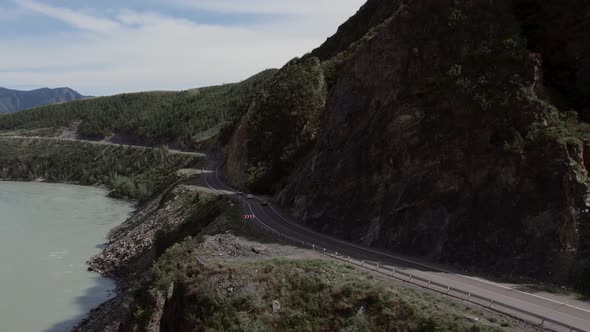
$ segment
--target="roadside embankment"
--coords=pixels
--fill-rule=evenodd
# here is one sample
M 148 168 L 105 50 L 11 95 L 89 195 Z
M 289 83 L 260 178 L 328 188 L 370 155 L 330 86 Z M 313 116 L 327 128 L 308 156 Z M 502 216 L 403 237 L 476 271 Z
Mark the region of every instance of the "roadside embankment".
M 416 331 L 464 331 L 537 330 L 524 324 L 489 311 L 417 289 L 405 287 L 330 260 L 316 253 L 273 241 L 243 219 L 241 201 L 199 190 L 198 186 L 177 184 L 143 205 L 128 221 L 111 231 L 105 250 L 88 261 L 92 269 L 117 280 L 119 288 L 117 296 L 92 312 L 74 331 L 351 331 L 384 331 L 393 330 Z

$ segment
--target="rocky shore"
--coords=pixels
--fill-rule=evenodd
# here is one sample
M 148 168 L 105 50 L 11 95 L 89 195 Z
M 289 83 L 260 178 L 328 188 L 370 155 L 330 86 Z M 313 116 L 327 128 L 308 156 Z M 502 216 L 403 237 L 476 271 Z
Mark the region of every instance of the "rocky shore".
M 134 288 L 138 287 L 156 258 L 156 250 L 155 243 L 159 234 L 166 232 L 171 232 L 188 219 L 194 211 L 193 204 L 201 199 L 201 193 L 191 190 L 181 185 L 175 185 L 142 206 L 125 222 L 111 231 L 108 237 L 108 243 L 101 253 L 93 257 L 88 261 L 89 269 L 116 281 L 118 287 L 116 296 L 89 313 L 88 317 L 81 321 L 74 331 L 118 331 L 122 321 L 126 318 L 125 308 L 131 303 L 130 293 Z
M 102 252 L 89 260 L 89 269 L 116 280 L 118 287 L 115 297 L 93 310 L 72 330 L 78 332 L 125 332 L 129 331 L 166 332 L 171 331 L 321 331 L 394 330 L 421 331 L 437 329 L 444 330 L 499 331 L 540 331 L 534 327 L 487 310 L 389 280 L 385 281 L 364 271 L 333 262 L 314 252 L 279 243 L 258 232 L 253 225 L 243 222 L 241 205 L 232 198 L 207 193 L 192 185 L 176 184 L 139 208 L 132 217 L 110 232 L 107 245 Z

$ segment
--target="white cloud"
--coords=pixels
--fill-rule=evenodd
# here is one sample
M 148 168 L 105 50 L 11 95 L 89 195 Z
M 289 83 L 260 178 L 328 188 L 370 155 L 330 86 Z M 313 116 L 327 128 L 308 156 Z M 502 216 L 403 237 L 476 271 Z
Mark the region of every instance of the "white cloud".
M 234 0 L 170 0 L 172 3 L 183 6 L 219 12 L 262 14 L 306 15 L 331 14 L 344 12 L 353 15 L 350 11 L 351 6 L 356 8 L 360 7 L 360 1 L 356 0 L 341 0 L 337 1 L 331 0 L 299 0 L 295 1 L 289 0 L 258 0 L 254 1 Z
M 327 37 L 336 31 L 337 27 L 360 7 L 364 0 L 318 0 L 322 3 L 330 1 L 336 7 L 341 1 L 350 2 L 348 10 L 336 15 L 332 13 L 306 14 L 297 19 L 247 26 L 206 25 L 153 12 L 139 12 L 119 9 L 110 19 L 92 17 L 87 14 L 61 8 L 43 6 L 25 7 L 66 22 L 81 30 L 52 35 L 11 39 L 3 41 L 3 50 L 0 54 L 0 74 L 3 85 L 20 86 L 69 86 L 86 94 L 99 95 L 146 90 L 183 89 L 242 80 L 264 69 L 281 66 L 293 57 L 302 55 L 316 47 Z M 30 0 L 18 0 L 22 4 L 40 4 Z M 250 2 L 256 4 L 268 2 L 264 0 Z M 216 0 L 222 2 L 236 2 L 229 0 Z M 291 7 L 281 7 L 285 10 Z
M 107 32 L 112 31 L 118 27 L 118 23 L 107 19 L 99 18 L 88 15 L 65 8 L 47 5 L 33 0 L 16 0 L 17 4 L 24 8 L 56 19 L 80 29 L 88 30 L 98 32 Z

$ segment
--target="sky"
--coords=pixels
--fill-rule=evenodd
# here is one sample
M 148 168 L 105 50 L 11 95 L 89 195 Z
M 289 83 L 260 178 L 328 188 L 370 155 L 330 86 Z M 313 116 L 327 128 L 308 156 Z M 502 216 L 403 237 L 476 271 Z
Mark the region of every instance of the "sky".
M 358 10 L 365 0 L 0 0 L 0 86 L 13 89 L 26 90 L 44 87 L 70 87 L 86 95 L 100 96 L 126 92 L 157 90 L 178 90 L 241 81 L 267 68 L 279 68 L 291 59 L 309 52 L 335 33 L 338 27 Z

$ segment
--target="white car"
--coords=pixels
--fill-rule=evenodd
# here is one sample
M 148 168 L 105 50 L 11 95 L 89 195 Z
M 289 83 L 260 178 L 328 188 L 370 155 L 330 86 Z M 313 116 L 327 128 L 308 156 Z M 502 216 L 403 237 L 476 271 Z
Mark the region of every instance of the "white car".
M 254 199 L 254 196 L 251 194 L 249 194 L 245 197 L 247 197 L 247 199 Z

